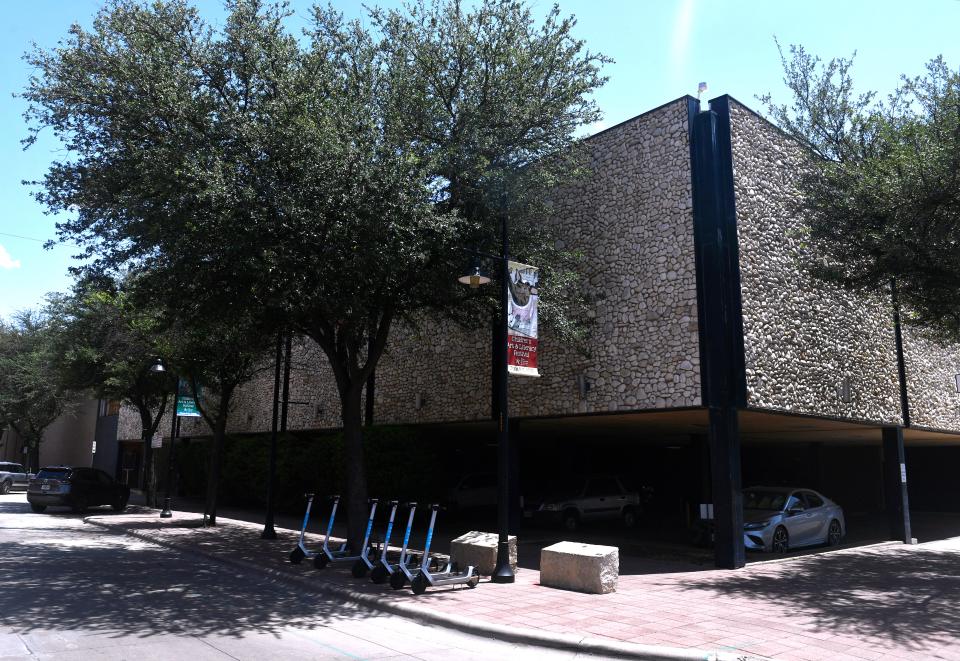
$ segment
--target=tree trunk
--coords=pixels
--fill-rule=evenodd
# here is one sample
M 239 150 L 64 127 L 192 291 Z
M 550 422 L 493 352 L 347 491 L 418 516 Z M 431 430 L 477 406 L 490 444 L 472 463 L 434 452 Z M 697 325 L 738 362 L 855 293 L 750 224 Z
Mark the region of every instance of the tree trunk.
M 360 552 L 369 511 L 367 504 L 367 487 L 363 454 L 362 431 L 362 382 L 341 394 L 347 483 L 348 540 L 354 552 Z
M 207 488 L 205 511 L 207 519 L 207 524 L 212 526 L 216 525 L 217 510 L 225 442 L 226 414 L 220 413 L 217 417 L 214 425 Z

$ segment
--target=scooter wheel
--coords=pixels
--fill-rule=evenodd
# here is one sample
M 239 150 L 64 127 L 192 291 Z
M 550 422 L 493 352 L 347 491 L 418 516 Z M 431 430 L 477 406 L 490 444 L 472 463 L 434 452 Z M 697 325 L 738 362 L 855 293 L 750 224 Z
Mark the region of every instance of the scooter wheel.
M 314 557 L 313 564 L 316 569 L 324 569 L 328 563 L 328 559 L 325 553 L 320 553 Z
M 290 552 L 289 557 L 289 562 L 293 564 L 300 564 L 305 556 L 303 551 L 298 545 Z
M 389 582 L 391 589 L 397 590 L 403 588 L 406 583 L 406 576 L 399 570 L 394 573 L 390 575 Z
M 480 579 L 479 575 L 475 574 L 466 582 L 467 587 L 471 589 L 476 588 L 479 583 Z
M 386 569 L 381 565 L 377 565 L 371 570 L 370 575 L 370 579 L 372 583 L 377 584 L 382 584 L 386 582 L 389 575 Z
M 361 578 L 367 575 L 368 569 L 367 565 L 361 560 L 356 560 L 353 564 L 351 568 L 351 573 L 354 578 Z
M 414 595 L 422 595 L 426 590 L 428 586 L 428 582 L 426 578 L 421 574 L 415 577 L 411 583 L 411 588 Z

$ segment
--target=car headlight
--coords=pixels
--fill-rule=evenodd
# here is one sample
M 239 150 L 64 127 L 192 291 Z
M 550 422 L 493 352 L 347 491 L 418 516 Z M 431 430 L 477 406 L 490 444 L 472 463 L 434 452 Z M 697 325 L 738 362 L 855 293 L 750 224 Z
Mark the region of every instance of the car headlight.
M 744 530 L 748 530 L 753 531 L 760 530 L 767 527 L 770 523 L 770 521 L 764 521 L 762 522 L 748 523 L 744 525 Z
M 554 503 L 546 503 L 541 506 L 541 510 L 546 511 L 559 511 L 559 505 Z

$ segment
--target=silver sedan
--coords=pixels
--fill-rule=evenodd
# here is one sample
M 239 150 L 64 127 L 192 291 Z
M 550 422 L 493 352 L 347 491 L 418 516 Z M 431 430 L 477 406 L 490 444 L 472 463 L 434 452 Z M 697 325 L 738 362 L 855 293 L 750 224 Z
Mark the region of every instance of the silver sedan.
M 743 490 L 744 542 L 747 549 L 785 553 L 787 549 L 823 544 L 834 546 L 839 545 L 846 532 L 844 516 L 841 507 L 823 495 L 811 489 L 770 487 L 754 487 Z

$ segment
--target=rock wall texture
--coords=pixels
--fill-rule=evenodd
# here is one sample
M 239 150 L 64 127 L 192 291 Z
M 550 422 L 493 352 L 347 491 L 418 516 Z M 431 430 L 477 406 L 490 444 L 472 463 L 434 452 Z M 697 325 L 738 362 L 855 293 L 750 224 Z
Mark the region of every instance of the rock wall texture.
M 584 279 L 594 306 L 589 360 L 553 339 L 542 323 L 539 356 L 541 378 L 510 377 L 511 416 L 547 416 L 699 405 L 701 400 L 688 131 L 685 98 L 595 135 L 589 142 L 593 175 L 559 194 L 555 201 L 556 236 L 567 247 L 584 251 Z M 490 409 L 490 330 L 472 334 L 445 326 L 396 332 L 378 375 L 376 402 L 378 420 L 386 422 L 426 422 L 488 418 Z M 426 397 L 422 410 L 412 410 L 417 389 Z M 591 385 L 583 397 L 577 381 L 582 375 Z
M 813 280 L 803 267 L 804 249 L 798 234 L 802 222 L 789 212 L 789 201 L 796 193 L 796 175 L 802 164 L 799 149 L 772 125 L 738 103 L 731 101 L 731 136 L 740 257 L 748 406 L 752 407 L 887 423 L 902 423 L 892 312 L 889 299 L 859 295 Z M 843 402 L 839 392 L 845 378 L 849 381 L 850 402 Z
M 920 330 L 908 326 L 903 328 L 903 342 L 911 425 L 941 430 L 960 431 L 960 395 L 956 390 L 955 376 L 960 373 L 960 345 L 945 346 L 925 337 Z
M 590 176 L 558 194 L 555 204 L 556 237 L 567 247 L 583 250 L 585 285 L 594 303 L 589 359 L 554 340 L 542 323 L 539 356 L 541 378 L 510 377 L 511 416 L 546 416 L 700 405 L 701 401 L 691 183 L 686 99 L 680 99 L 589 138 L 593 172 Z M 449 325 L 426 322 L 416 326 L 396 326 L 377 373 L 375 405 L 377 423 L 422 423 L 488 419 L 490 415 L 491 330 L 467 331 Z M 298 348 L 291 398 L 312 404 L 291 406 L 290 429 L 339 427 L 339 407 L 330 371 L 318 349 L 306 343 Z M 230 427 L 233 432 L 269 430 L 273 373 L 268 365 L 263 374 L 240 391 Z M 139 421 L 126 410 L 121 417 L 121 438 L 139 438 Z M 187 424 L 182 434 L 206 433 L 202 428 Z M 591 387 L 583 396 L 577 381 L 584 377 Z

